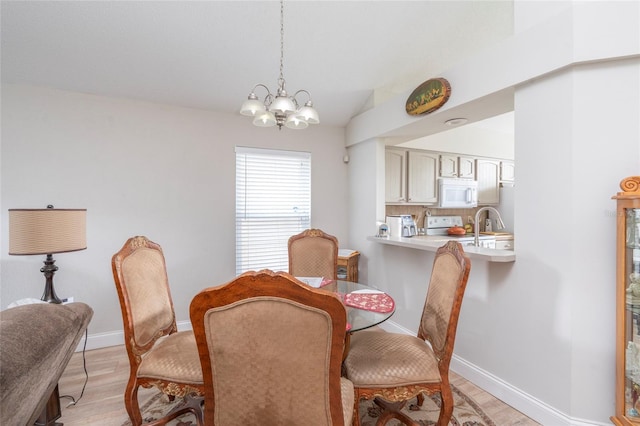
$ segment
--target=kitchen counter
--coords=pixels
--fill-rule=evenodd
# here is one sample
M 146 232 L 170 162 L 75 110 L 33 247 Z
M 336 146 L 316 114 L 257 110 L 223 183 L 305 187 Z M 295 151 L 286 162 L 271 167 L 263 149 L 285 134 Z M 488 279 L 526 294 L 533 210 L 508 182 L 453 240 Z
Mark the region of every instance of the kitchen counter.
M 452 238 L 445 236 L 418 236 L 407 238 L 390 236 L 386 237 L 369 236 L 366 240 L 378 243 L 408 248 L 434 252 L 446 242 Z M 470 259 L 476 259 L 491 262 L 515 262 L 515 254 L 513 250 L 502 250 L 471 246 L 464 246 L 463 249 Z

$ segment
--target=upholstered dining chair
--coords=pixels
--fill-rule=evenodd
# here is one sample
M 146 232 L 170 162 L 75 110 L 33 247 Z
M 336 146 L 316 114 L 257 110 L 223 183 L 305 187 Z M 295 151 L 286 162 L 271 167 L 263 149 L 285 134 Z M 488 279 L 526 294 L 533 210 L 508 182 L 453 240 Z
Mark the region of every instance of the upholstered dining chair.
M 341 364 L 344 347 L 347 321 L 345 307 L 335 294 L 306 286 L 287 273 L 265 270 L 258 272 L 246 272 L 224 285 L 203 290 L 195 296 L 190 305 L 191 320 L 199 351 L 205 386 L 204 421 L 207 426 L 262 425 L 351 425 L 353 413 L 354 392 L 352 383 L 341 376 Z
M 291 236 L 288 241 L 289 273 L 294 276 L 317 277 L 322 277 L 330 279 L 337 279 L 338 246 L 338 242 L 337 238 L 324 232 L 319 229 L 308 229 L 298 234 Z
M 453 350 L 459 313 L 470 269 L 470 262 L 459 242 L 450 241 L 437 250 L 417 336 L 381 331 L 359 331 L 351 336 L 350 348 L 344 363 L 344 373 L 354 384 L 356 401 L 354 425 L 359 425 L 358 400 L 363 399 L 373 399 L 385 409 L 377 424 L 382 425 L 394 418 L 413 426 L 413 421 L 399 411 L 408 400 L 418 396 L 418 405 L 422 405 L 424 398 L 423 392 L 427 394 L 440 393 L 442 401 L 438 422 L 439 426 L 448 426 L 453 410 L 453 398 L 449 378 L 449 367 Z
M 201 404 L 203 391 L 202 371 L 193 331 L 177 331 L 175 314 L 169 286 L 164 255 L 160 246 L 143 236 L 129 238 L 120 251 L 112 256 L 112 265 L 113 275 L 120 302 L 124 326 L 125 345 L 130 363 L 130 373 L 124 396 L 126 410 L 134 426 L 143 424 L 138 399 L 138 390 L 140 386 L 147 388 L 154 386 L 173 399 L 177 397 L 185 397 L 186 403 L 153 424 L 162 425 L 187 412 L 193 412 L 199 425 L 203 425 Z M 201 396 L 193 399 L 193 394 Z

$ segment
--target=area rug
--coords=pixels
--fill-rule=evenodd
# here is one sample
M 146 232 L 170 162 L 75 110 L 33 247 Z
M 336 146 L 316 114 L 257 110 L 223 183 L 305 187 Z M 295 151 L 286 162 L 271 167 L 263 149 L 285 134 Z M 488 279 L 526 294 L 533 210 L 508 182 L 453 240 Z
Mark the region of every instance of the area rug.
M 496 426 L 494 422 L 486 415 L 474 400 L 462 393 L 459 389 L 452 385 L 454 400 L 454 408 L 450 426 Z M 435 425 L 440 411 L 440 394 L 426 396 L 422 407 L 416 407 L 414 398 L 402 410 L 419 424 L 424 426 Z M 144 422 L 156 420 L 178 405 L 182 404 L 182 400 L 169 401 L 163 394 L 158 393 L 152 396 L 141 405 Z M 361 426 L 374 426 L 382 410 L 371 401 L 362 401 L 359 406 L 361 421 Z M 167 424 L 171 426 L 196 426 L 195 417 L 191 414 L 186 414 Z M 388 422 L 387 426 L 395 426 L 403 424 L 394 419 Z M 122 422 L 122 426 L 132 426 L 126 415 Z

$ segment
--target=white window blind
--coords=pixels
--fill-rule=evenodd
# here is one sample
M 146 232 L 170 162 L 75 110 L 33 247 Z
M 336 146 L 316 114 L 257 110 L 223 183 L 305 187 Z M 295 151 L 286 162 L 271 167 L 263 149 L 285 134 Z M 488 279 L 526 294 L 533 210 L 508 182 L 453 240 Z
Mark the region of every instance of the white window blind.
M 297 234 L 310 227 L 311 189 L 311 154 L 304 152 L 283 151 L 240 147 L 236 147 L 236 274 L 251 270 L 270 269 L 276 271 L 288 271 L 288 252 L 287 243 L 290 236 Z

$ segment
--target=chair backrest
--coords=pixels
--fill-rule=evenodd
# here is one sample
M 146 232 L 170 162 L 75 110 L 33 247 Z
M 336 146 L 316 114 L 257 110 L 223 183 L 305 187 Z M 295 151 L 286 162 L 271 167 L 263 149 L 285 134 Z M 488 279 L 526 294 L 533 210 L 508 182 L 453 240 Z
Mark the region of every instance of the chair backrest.
M 125 344 L 132 366 L 139 364 L 141 356 L 150 349 L 159 338 L 177 331 L 174 309 L 169 286 L 164 255 L 160 246 L 143 236 L 136 236 L 127 240 L 123 247 L 112 258 L 112 270 L 120 302 L 124 327 Z
M 448 371 L 449 365 L 453 350 L 459 314 L 471 264 L 469 259 L 464 252 L 461 244 L 452 240 L 448 242 L 437 250 L 434 261 L 425 303 L 418 332 L 418 337 L 429 341 L 439 362 L 439 368 L 443 371 Z
M 223 286 L 208 288 L 196 295 L 190 304 L 190 313 L 203 371 L 205 390 L 205 425 L 291 424 L 320 425 L 344 425 L 340 387 L 341 365 L 345 342 L 346 324 L 346 313 L 343 303 L 335 294 L 304 285 L 286 273 L 265 270 L 258 272 L 246 272 Z
M 301 233 L 290 237 L 288 241 L 289 273 L 294 276 L 300 276 L 323 277 L 331 279 L 337 279 L 338 242 L 337 238 L 324 232 L 319 229 L 307 229 Z

